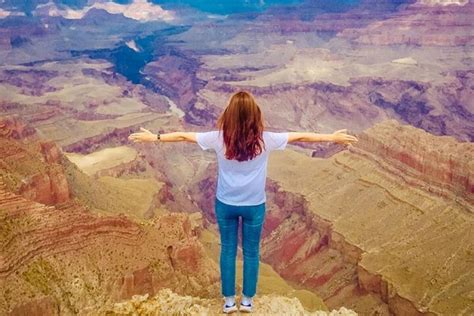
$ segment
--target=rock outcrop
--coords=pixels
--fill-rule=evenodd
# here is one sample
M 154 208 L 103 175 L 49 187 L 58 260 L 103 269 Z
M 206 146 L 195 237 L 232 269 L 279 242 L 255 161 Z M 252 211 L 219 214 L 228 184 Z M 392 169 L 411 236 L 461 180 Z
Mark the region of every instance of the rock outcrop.
M 202 226 L 200 214 L 172 213 L 164 212 L 151 221 L 137 222 L 122 214 L 111 216 L 97 215 L 77 197 L 77 183 L 68 183 L 79 178 L 70 174 L 80 172 L 77 168 L 72 171 L 70 163 L 55 143 L 42 139 L 18 117 L 1 120 L 0 155 L 1 170 L 0 177 L 0 285 L 2 292 L 0 299 L 0 314 L 24 315 L 37 314 L 76 314 L 80 311 L 94 311 L 104 304 L 130 298 L 134 295 L 147 294 L 154 295 L 160 288 L 169 288 L 181 294 L 205 297 L 219 297 L 219 277 L 218 266 L 207 254 L 199 239 Z M 83 173 L 81 179 L 88 176 Z
M 18 115 L 14 115 L 12 116 L 4 116 L 0 117 L 0 135 L 2 138 L 19 140 L 26 139 L 31 136 L 34 137 L 36 136 L 36 130 L 28 124 L 24 120 L 20 119 Z
M 453 310 L 455 314 L 468 315 L 472 312 L 472 285 L 469 264 L 473 245 L 471 236 L 473 200 L 472 188 L 474 147 L 472 143 L 461 143 L 448 136 L 438 137 L 408 125 L 402 125 L 394 120 L 388 120 L 357 134 L 359 142 L 327 159 L 313 158 L 291 150 L 275 153 L 270 157 L 267 184 L 267 213 L 262 236 L 261 260 L 269 264 L 287 281 L 317 293 L 330 308 L 348 307 L 363 315 L 416 315 L 427 314 L 452 315 Z M 215 177 L 207 176 L 200 180 L 193 195 L 197 197 L 206 217 L 210 223 L 215 223 L 213 195 L 216 183 Z M 216 164 L 212 163 L 205 174 L 216 174 Z M 456 248 L 450 244 L 449 240 L 458 240 Z
M 57 207 L 44 205 L 7 191 L 5 185 L 1 182 L 0 193 L 1 254 L 0 269 L 0 284 L 4 293 L 0 298 L 0 313 L 11 312 L 15 315 L 25 314 L 38 309 L 57 310 L 62 314 L 74 314 L 80 311 L 93 311 L 106 302 L 112 302 L 129 298 L 137 294 L 153 294 L 162 288 L 169 288 L 182 294 L 209 297 L 219 297 L 219 277 L 217 264 L 209 258 L 198 240 L 200 226 L 198 218 L 182 213 L 171 213 L 162 215 L 148 224 L 138 224 L 123 216 L 98 216 L 81 206 L 70 202 Z
M 21 196 L 7 191 L 5 184 L 0 181 L 0 203 L 2 207 L 2 251 L 3 258 L 0 273 L 0 277 L 7 277 L 13 273 L 19 268 L 29 263 L 35 258 L 44 255 L 50 255 L 67 251 L 73 251 L 77 248 L 84 248 L 90 240 L 94 241 L 94 237 L 101 237 L 101 234 L 110 234 L 134 242 L 139 237 L 140 229 L 124 217 L 98 218 L 79 205 L 72 203 L 68 205 L 63 205 L 59 208 L 31 201 Z
M 0 154 L 2 167 L 0 173 L 11 190 L 20 194 L 27 198 L 44 204 L 53 205 L 66 202 L 70 199 L 70 192 L 61 161 L 63 156 L 60 148 L 52 141 L 40 139 L 37 134 L 34 128 L 15 115 L 0 118 Z
M 221 315 L 223 299 L 206 299 L 189 296 L 181 296 L 168 289 L 162 289 L 153 297 L 146 295 L 141 295 L 133 296 L 132 299 L 124 302 L 115 303 L 114 305 L 101 308 L 97 315 Z M 310 312 L 304 309 L 300 301 L 296 298 L 291 298 L 274 295 L 266 295 L 262 296 L 256 296 L 254 302 L 255 307 L 252 314 L 257 315 L 297 315 L 320 316 L 358 316 L 355 312 L 347 309 L 343 307 L 337 310 L 333 310 L 329 312 L 323 311 Z
M 469 315 L 472 311 L 472 277 L 470 259 L 472 252 L 473 199 L 472 180 L 474 148 L 472 143 L 458 143 L 449 137 L 437 137 L 389 119 L 358 135 L 360 142 L 328 159 L 315 159 L 296 152 L 276 153 L 269 160 L 269 178 L 277 183 L 268 200 L 274 201 L 266 221 L 268 230 L 263 241 L 262 251 L 263 261 L 269 263 L 284 277 L 316 291 L 330 308 L 344 305 L 362 314 L 374 313 L 404 315 L 438 314 L 443 315 Z M 449 240 L 457 240 L 455 247 Z
M 411 186 L 423 189 L 430 193 L 437 194 L 464 205 L 466 211 L 473 212 L 471 207 L 474 203 L 474 147 L 472 142 L 459 142 L 449 136 L 435 137 L 419 129 L 409 125 L 402 125 L 394 120 L 387 120 L 360 134 L 357 146 L 350 147 L 350 151 L 359 155 L 363 155 L 372 160 L 391 174 L 400 177 Z

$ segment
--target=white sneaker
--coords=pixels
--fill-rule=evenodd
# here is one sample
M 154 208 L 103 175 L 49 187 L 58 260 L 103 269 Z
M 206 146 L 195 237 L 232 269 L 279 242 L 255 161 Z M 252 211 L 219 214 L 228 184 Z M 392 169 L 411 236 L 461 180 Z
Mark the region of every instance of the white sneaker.
M 223 312 L 226 313 L 232 313 L 238 310 L 235 302 L 234 301 L 233 305 L 228 306 L 227 304 L 224 304 L 223 308 Z
M 252 312 L 252 305 L 253 305 L 252 303 L 246 304 L 245 305 L 242 301 L 240 304 L 240 306 L 239 310 L 242 312 L 250 312 L 248 313 Z

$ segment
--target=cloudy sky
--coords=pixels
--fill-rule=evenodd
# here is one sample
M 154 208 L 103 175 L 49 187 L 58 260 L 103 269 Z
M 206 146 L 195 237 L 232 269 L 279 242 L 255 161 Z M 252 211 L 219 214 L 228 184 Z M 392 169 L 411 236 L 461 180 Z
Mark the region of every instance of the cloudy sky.
M 264 9 L 271 5 L 278 4 L 293 4 L 301 2 L 303 0 L 234 0 L 230 1 L 214 0 L 150 0 L 149 2 L 167 9 L 175 8 L 181 6 L 189 6 L 201 10 L 216 13 L 229 13 L 246 11 Z M 148 0 L 58 0 L 0 0 L 0 6 L 3 10 L 22 12 L 26 14 L 30 14 L 39 6 L 47 4 L 53 4 L 60 9 L 64 10 L 68 9 L 81 10 L 98 3 L 104 5 L 107 1 L 114 4 L 129 5 L 137 2 L 143 2 Z M 343 0 L 344 2 L 359 2 L 356 0 Z

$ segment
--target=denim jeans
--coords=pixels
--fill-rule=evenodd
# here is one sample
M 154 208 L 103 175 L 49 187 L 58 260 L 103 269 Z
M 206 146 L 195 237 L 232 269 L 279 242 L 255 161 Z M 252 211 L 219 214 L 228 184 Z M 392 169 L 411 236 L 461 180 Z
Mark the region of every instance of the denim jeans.
M 259 268 L 259 251 L 262 226 L 264 222 L 266 207 L 265 202 L 258 205 L 246 206 L 232 205 L 226 204 L 215 198 L 215 209 L 221 240 L 220 264 L 221 278 L 221 290 L 223 296 L 230 296 L 235 295 L 236 260 L 238 241 L 239 217 L 242 217 L 242 237 L 243 261 L 243 286 L 242 293 L 248 297 L 252 297 L 256 294 L 256 290 Z

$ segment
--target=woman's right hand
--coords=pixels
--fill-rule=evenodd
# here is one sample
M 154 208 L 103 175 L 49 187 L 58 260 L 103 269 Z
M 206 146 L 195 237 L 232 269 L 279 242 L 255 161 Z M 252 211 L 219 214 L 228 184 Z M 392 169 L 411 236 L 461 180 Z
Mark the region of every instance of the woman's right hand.
M 355 136 L 347 134 L 347 129 L 340 129 L 342 130 L 338 130 L 332 133 L 333 139 L 334 142 L 345 145 L 348 144 L 350 144 L 354 142 L 357 142 L 358 140 Z

